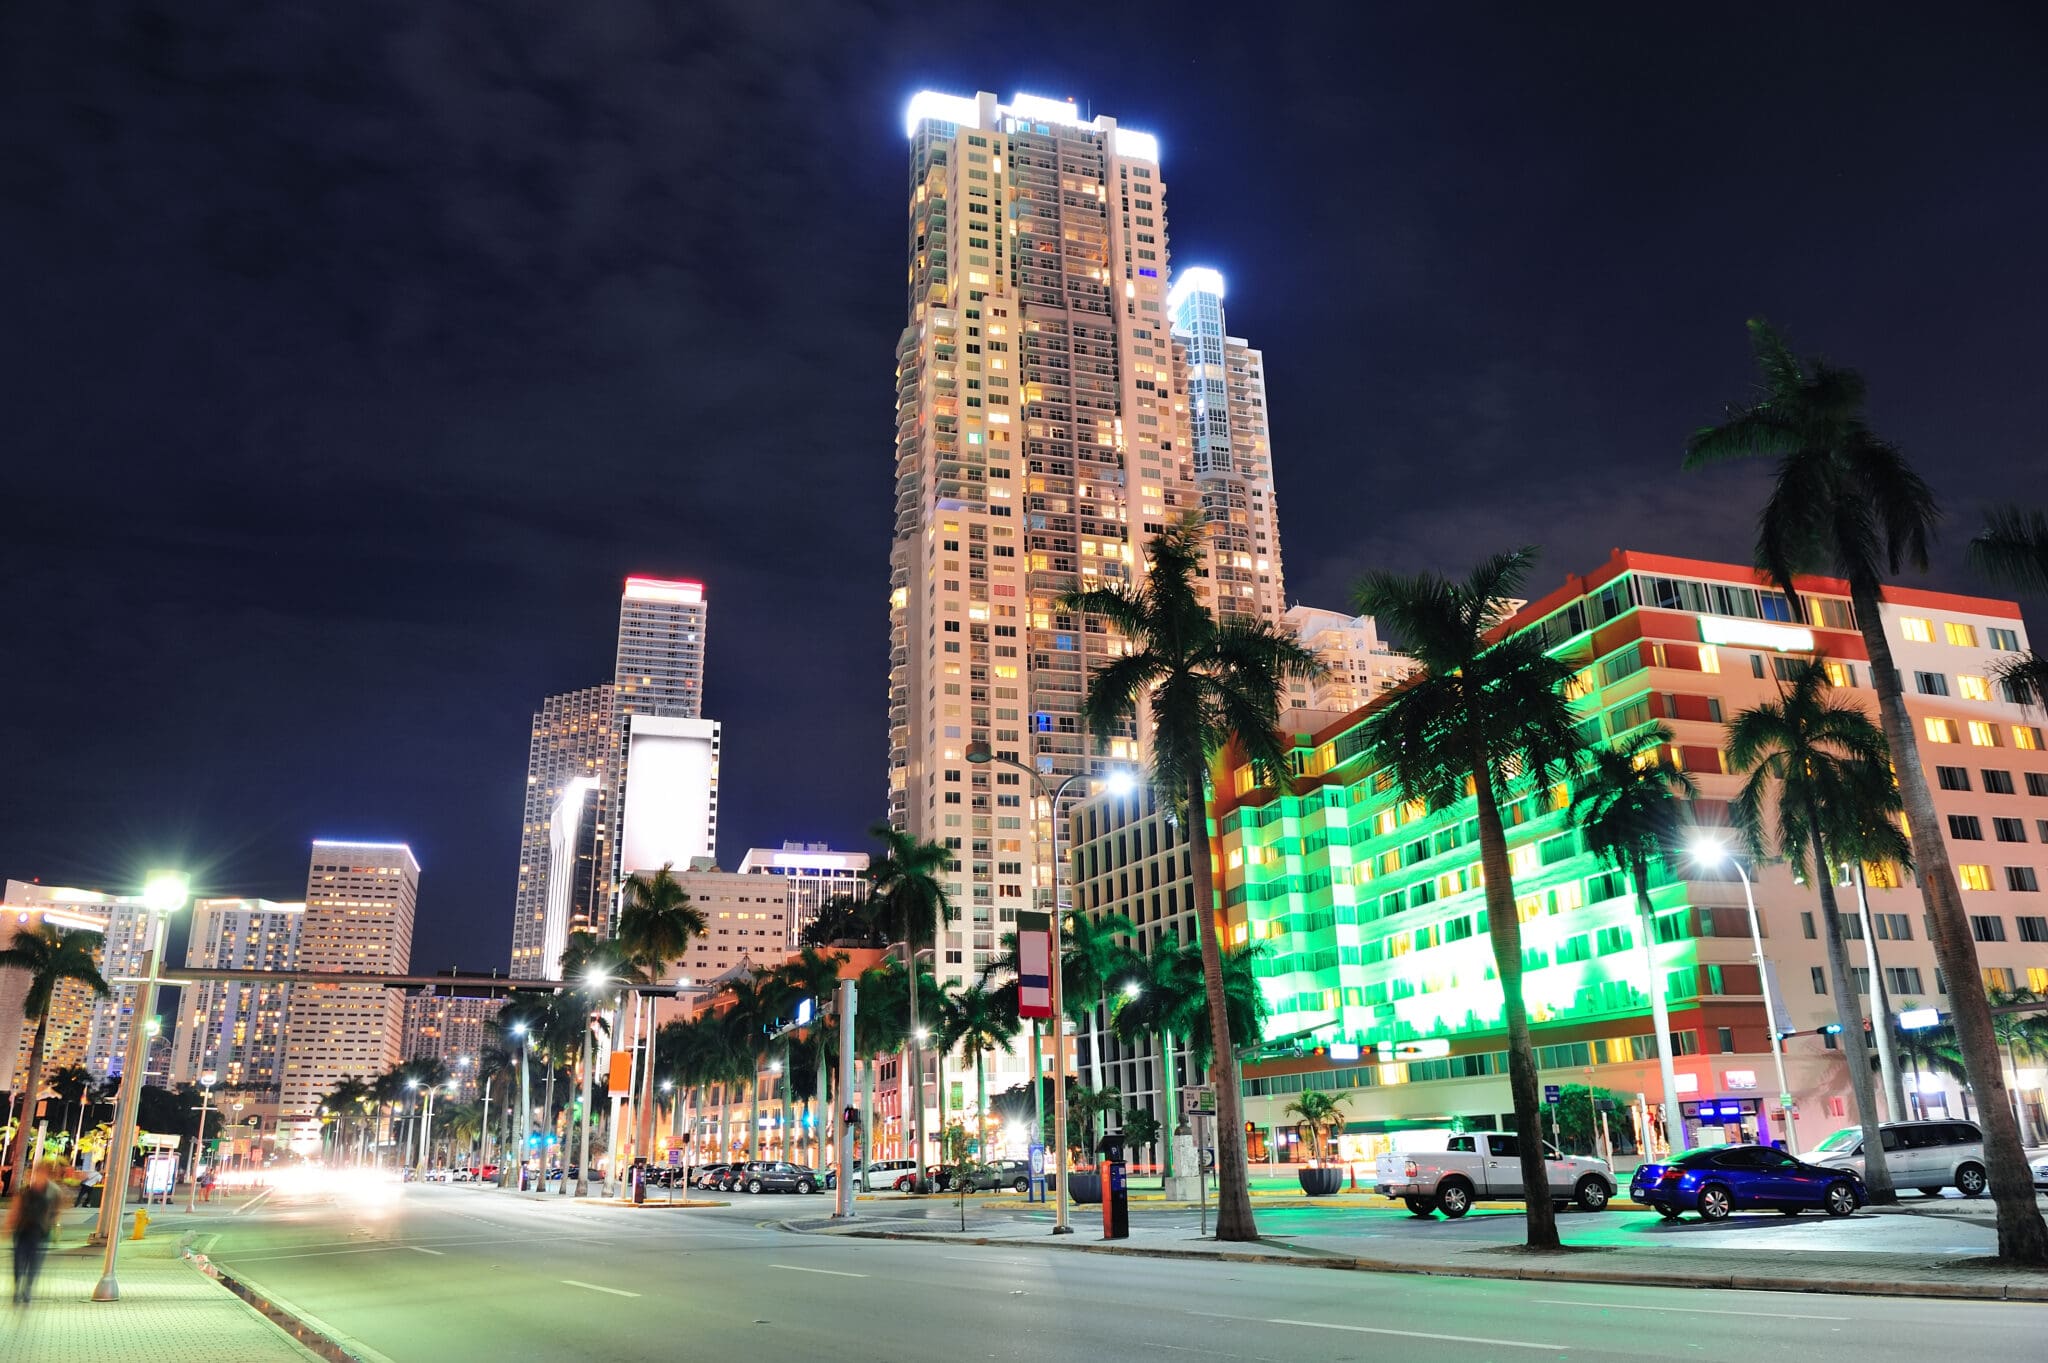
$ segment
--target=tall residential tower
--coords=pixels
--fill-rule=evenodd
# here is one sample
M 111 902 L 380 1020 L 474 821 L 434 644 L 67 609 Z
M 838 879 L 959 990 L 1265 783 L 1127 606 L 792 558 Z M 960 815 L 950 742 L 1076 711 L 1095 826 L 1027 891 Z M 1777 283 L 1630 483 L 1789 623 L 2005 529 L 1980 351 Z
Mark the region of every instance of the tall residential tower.
M 607 922 L 612 893 L 620 746 L 614 687 L 603 685 L 547 697 L 532 722 L 516 896 L 510 974 L 521 979 L 551 977 L 566 933 Z M 564 822 L 576 855 L 575 872 L 549 879 Z M 551 921 L 550 899 L 562 900 Z
M 267 1089 L 280 1084 L 291 984 L 207 979 L 182 987 L 169 1077 L 173 1084 L 194 1083 L 209 1070 L 228 1088 Z M 195 900 L 185 963 L 190 968 L 292 971 L 298 968 L 306 905 L 257 899 L 215 898 Z

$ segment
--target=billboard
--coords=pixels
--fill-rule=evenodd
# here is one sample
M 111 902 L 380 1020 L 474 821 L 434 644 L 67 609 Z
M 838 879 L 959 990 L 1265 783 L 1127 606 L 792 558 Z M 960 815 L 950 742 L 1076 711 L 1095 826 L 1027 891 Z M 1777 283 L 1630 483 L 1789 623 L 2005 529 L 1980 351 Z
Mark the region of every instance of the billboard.
M 630 716 L 624 803 L 621 825 L 621 874 L 656 870 L 668 864 L 687 870 L 693 858 L 714 856 L 718 769 L 719 726 L 715 721 L 635 714 Z

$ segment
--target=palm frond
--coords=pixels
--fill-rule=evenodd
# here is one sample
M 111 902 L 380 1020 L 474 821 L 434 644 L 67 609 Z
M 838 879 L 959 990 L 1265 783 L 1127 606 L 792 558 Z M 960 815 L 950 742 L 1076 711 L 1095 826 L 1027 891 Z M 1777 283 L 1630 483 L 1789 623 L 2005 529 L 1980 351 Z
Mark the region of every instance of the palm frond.
M 1986 577 L 2023 592 L 2048 593 L 2048 511 L 2008 505 L 1996 505 L 1987 510 L 1984 528 L 1969 542 L 1967 553 L 1970 564 Z

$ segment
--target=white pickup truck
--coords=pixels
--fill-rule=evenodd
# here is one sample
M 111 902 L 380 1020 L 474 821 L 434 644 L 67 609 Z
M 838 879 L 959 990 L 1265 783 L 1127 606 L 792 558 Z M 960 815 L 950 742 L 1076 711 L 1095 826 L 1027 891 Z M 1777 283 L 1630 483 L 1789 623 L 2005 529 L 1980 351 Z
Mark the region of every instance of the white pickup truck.
M 1402 1200 L 1414 1215 L 1426 1217 L 1440 1209 L 1449 1219 L 1463 1216 L 1477 1199 L 1526 1200 L 1518 1136 L 1504 1133 L 1471 1133 L 1450 1135 L 1441 1151 L 1417 1150 L 1380 1155 L 1376 1165 L 1376 1189 L 1381 1195 Z M 1560 1206 L 1573 1202 L 1588 1210 L 1603 1210 L 1618 1188 L 1610 1164 L 1595 1158 L 1562 1156 L 1546 1142 L 1544 1148 L 1550 1195 Z

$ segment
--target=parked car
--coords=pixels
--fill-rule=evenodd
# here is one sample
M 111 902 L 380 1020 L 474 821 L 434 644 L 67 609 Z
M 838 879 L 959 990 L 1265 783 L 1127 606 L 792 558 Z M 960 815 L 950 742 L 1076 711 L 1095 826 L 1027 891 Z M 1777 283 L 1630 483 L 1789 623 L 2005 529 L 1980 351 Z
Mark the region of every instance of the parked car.
M 2032 1182 L 2035 1189 L 2040 1192 L 2048 1192 L 2048 1156 L 2034 1162 L 2031 1167 Z
M 814 1193 L 826 1185 L 826 1178 L 813 1169 L 782 1161 L 771 1161 L 749 1168 L 745 1188 L 748 1193 L 757 1194 L 777 1192 Z
M 1804 1162 L 1774 1147 L 1752 1144 L 1700 1148 L 1667 1163 L 1645 1163 L 1637 1169 L 1631 1181 L 1630 1198 L 1673 1221 L 1686 1211 L 1695 1211 L 1703 1221 L 1719 1222 L 1739 1210 L 1770 1209 L 1790 1216 L 1809 1209 L 1822 1209 L 1831 1217 L 1847 1217 L 1868 1201 L 1862 1177 L 1853 1170 Z
M 719 1180 L 733 1168 L 729 1163 L 714 1163 L 698 1167 L 693 1173 L 691 1180 L 692 1185 L 700 1189 L 714 1189 L 719 1187 Z
M 1886 1164 L 1896 1188 L 1914 1188 L 1928 1196 L 1938 1195 L 1945 1187 L 1956 1187 L 1967 1197 L 1982 1197 L 1988 1185 L 1981 1129 L 1971 1122 L 1958 1120 L 1925 1120 L 1882 1124 L 1879 1129 Z M 1861 1177 L 1867 1173 L 1861 1127 L 1837 1130 L 1812 1150 L 1813 1164 L 1851 1170 Z
M 1021 1160 L 1005 1160 L 968 1166 L 964 1178 L 966 1192 L 992 1191 L 1006 1188 L 1018 1192 L 1027 1192 L 1030 1182 L 1029 1164 Z
M 1518 1137 L 1511 1133 L 1482 1132 L 1449 1135 L 1442 1151 L 1412 1151 L 1381 1155 L 1376 1162 L 1376 1189 L 1381 1195 L 1401 1200 L 1414 1215 L 1426 1217 L 1440 1209 L 1449 1219 L 1463 1216 L 1479 1199 L 1526 1200 Z M 1610 1164 L 1597 1158 L 1562 1155 L 1544 1143 L 1549 1196 L 1561 1205 L 1573 1202 L 1592 1212 L 1604 1209 L 1618 1188 Z
M 856 1191 L 896 1187 L 900 1179 L 907 1177 L 916 1167 L 915 1161 L 904 1159 L 874 1161 L 863 1169 L 856 1168 L 851 1177 L 851 1183 Z
M 745 1190 L 753 1175 L 775 1162 L 755 1160 L 733 1165 L 718 1179 L 717 1186 L 721 1191 L 732 1192 Z

